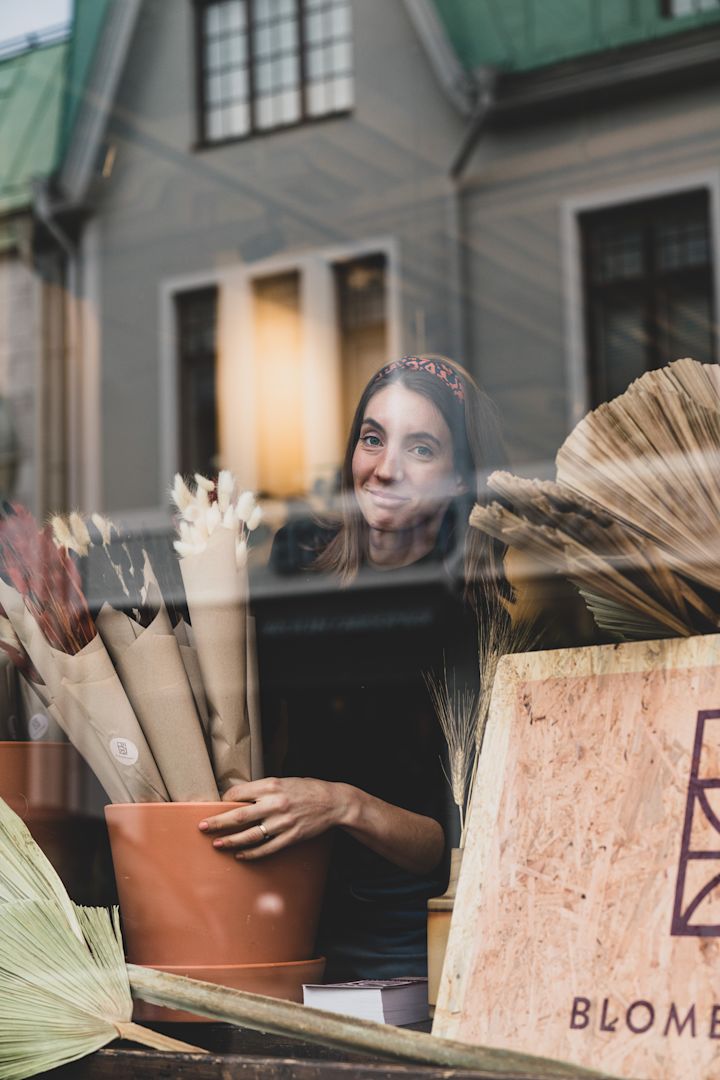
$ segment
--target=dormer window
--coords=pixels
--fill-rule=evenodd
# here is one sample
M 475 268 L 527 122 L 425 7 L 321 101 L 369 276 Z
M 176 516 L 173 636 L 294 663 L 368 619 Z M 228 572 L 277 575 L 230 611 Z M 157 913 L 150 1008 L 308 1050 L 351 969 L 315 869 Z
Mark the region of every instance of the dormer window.
M 351 18 L 351 0 L 198 0 L 195 7 L 198 51 L 199 144 L 216 144 L 347 112 L 353 105 Z

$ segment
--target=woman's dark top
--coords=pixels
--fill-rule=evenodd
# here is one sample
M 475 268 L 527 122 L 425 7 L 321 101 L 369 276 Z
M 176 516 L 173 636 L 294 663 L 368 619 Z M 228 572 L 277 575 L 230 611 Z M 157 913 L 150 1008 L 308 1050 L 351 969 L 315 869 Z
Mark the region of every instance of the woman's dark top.
M 289 776 L 307 776 L 351 784 L 388 802 L 445 823 L 449 802 L 442 763 L 444 743 L 423 675 L 456 677 L 458 688 L 477 681 L 477 624 L 460 599 L 447 567 L 453 539 L 442 529 L 435 550 L 422 560 L 401 570 L 379 571 L 365 566 L 351 586 L 341 589 L 335 579 L 312 568 L 317 554 L 334 534 L 304 519 L 283 528 L 276 537 L 266 577 L 254 590 L 267 772 Z M 426 899 L 445 890 L 445 862 L 429 875 L 417 877 L 393 865 L 339 829 L 335 838 L 317 951 L 328 959 L 326 978 L 333 980 L 426 974 Z

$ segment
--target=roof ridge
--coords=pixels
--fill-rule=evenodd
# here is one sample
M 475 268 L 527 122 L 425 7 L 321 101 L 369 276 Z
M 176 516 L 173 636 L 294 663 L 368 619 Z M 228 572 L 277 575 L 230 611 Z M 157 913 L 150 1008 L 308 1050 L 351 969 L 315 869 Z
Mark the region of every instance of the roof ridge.
M 65 42 L 70 37 L 71 29 L 71 22 L 67 21 L 40 30 L 31 32 L 0 42 L 0 63 L 34 52 L 40 49 Z

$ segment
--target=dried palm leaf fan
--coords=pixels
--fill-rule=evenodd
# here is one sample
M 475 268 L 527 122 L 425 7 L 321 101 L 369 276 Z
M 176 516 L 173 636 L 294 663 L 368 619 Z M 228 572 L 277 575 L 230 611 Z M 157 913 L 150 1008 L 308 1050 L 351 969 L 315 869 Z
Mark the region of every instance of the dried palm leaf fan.
M 575 428 L 557 454 L 557 482 L 528 481 L 505 473 L 493 473 L 488 484 L 505 502 L 473 509 L 471 524 L 512 545 L 526 549 L 576 584 L 600 627 L 621 637 L 640 638 L 711 632 L 720 626 L 720 453 L 720 369 L 685 358 L 639 378 L 621 396 L 589 413 Z
M 573 1077 L 600 1077 L 598 1073 L 542 1058 L 472 1046 L 367 1021 L 356 1020 L 278 1000 L 125 964 L 117 915 L 102 909 L 81 909 L 71 903 L 57 875 L 20 820 L 0 798 L 0 1080 L 20 1080 L 80 1058 L 121 1037 L 158 1049 L 206 1053 L 130 1022 L 133 995 L 155 1003 L 188 1010 L 215 1019 L 397 1061 L 412 1061 L 475 1070 L 477 1075 L 497 1079 L 529 1074 L 541 1080 L 569 1080 Z
M 0 799 L 0 1080 L 18 1080 L 80 1058 L 120 1037 L 158 1049 L 205 1052 L 132 1023 L 132 1002 L 125 965 L 117 912 L 75 907 L 69 898 L 60 879 L 19 818 Z

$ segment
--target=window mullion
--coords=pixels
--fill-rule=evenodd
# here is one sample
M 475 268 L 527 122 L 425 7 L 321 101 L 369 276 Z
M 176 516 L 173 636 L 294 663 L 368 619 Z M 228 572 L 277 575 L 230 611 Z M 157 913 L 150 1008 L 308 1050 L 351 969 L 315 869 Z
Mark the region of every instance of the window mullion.
M 194 52 L 196 91 L 196 136 L 199 144 L 205 143 L 207 139 L 206 113 L 208 108 L 205 81 L 205 51 L 206 45 L 205 22 L 207 4 L 196 0 L 194 7 L 194 37 L 195 47 Z
M 301 122 L 306 121 L 308 115 L 306 95 L 307 77 L 306 41 L 305 28 L 305 5 L 304 0 L 295 0 L 296 6 L 297 31 L 298 37 L 298 55 L 299 67 L 298 71 L 300 106 L 300 116 Z
M 249 128 L 250 132 L 255 132 L 257 128 L 256 121 L 256 90 L 254 29 L 255 23 L 254 0 L 245 0 L 246 9 L 248 84 Z

